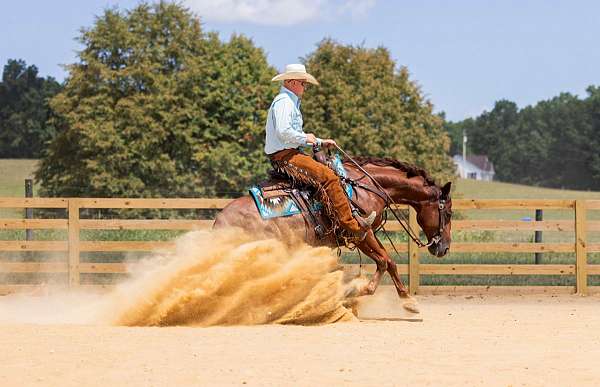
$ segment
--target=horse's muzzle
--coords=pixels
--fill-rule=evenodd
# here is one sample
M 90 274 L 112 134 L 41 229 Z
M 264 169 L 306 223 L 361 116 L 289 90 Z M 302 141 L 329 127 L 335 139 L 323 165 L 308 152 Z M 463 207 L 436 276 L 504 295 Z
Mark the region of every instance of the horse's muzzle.
M 428 247 L 428 251 L 433 255 L 437 257 L 441 257 L 445 256 L 448 252 L 449 251 L 449 247 L 446 243 L 442 242 L 440 243 L 436 243 Z

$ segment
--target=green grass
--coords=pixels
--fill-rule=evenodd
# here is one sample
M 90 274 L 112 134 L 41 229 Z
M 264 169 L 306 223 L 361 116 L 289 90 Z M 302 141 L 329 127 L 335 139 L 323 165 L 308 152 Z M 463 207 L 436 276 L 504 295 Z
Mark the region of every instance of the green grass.
M 600 199 L 600 192 L 594 191 L 580 191 L 553 189 L 497 182 L 484 182 L 467 179 L 459 179 L 457 182 L 454 197 L 459 198 L 492 199 L 583 199 Z M 497 210 L 466 210 L 456 211 L 459 217 L 470 219 L 483 219 L 516 220 L 527 218 L 535 219 L 535 210 Z M 533 232 L 492 231 L 490 241 L 503 242 L 532 242 Z M 574 241 L 574 232 L 566 232 L 544 231 L 542 241 L 551 243 L 570 242 Z M 571 208 L 564 210 L 543 210 L 543 220 L 574 220 L 574 212 Z M 453 238 L 468 241 L 473 232 L 460 231 L 454 233 Z M 594 243 L 600 243 L 600 233 L 594 232 L 588 234 L 588 241 Z M 588 220 L 600 220 L 600 211 L 588 211 L 587 216 Z
M 37 160 L 29 159 L 0 159 L 0 197 L 25 197 L 24 186 L 24 180 L 28 178 L 32 178 L 37 164 Z
M 490 182 L 478 181 L 470 179 L 457 179 L 456 186 L 452 197 L 461 198 L 488 199 L 600 199 L 600 192 L 594 191 L 582 191 L 555 189 L 515 184 L 499 182 L 494 181 Z
M 600 200 L 600 192 L 596 191 L 580 191 L 555 189 L 498 182 L 486 182 L 467 179 L 458 179 L 453 194 L 453 198 L 484 199 L 546 199 L 589 200 L 593 199 Z M 468 219 L 495 219 L 516 220 L 526 217 L 535 217 L 535 210 L 470 210 L 466 211 L 459 211 Z M 544 220 L 571 219 L 573 215 L 573 210 L 544 210 Z M 589 219 L 600 220 L 600 211 L 591 211 L 587 214 Z
M 0 159 L 0 197 L 25 197 L 25 187 L 24 180 L 28 178 L 32 178 L 38 161 L 34 159 Z M 0 217 L 17 218 L 23 216 L 22 210 L 10 209 L 0 209 Z M 37 187 L 34 187 L 34 197 L 37 190 Z

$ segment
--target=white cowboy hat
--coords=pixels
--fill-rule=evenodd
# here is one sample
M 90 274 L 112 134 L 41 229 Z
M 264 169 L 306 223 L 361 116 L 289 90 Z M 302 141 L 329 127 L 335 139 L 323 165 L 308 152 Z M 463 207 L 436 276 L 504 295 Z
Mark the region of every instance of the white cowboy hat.
M 272 79 L 272 81 L 295 80 L 304 80 L 315 85 L 319 85 L 318 81 L 310 74 L 306 72 L 305 66 L 302 64 L 287 64 L 284 73 L 279 74 Z

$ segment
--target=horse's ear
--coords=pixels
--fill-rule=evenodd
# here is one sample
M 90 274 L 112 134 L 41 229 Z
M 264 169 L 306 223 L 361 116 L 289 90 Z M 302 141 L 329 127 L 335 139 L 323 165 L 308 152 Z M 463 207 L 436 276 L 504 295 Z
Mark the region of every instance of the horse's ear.
M 443 199 L 444 198 L 448 198 L 450 194 L 451 188 L 451 182 L 447 182 L 441 189 Z

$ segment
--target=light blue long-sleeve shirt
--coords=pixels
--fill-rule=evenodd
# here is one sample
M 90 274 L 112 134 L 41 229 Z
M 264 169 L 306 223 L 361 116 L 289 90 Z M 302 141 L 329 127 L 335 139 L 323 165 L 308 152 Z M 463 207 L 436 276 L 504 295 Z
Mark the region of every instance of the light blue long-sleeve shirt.
M 269 155 L 281 150 L 307 146 L 307 136 L 303 129 L 303 120 L 300 108 L 300 100 L 293 92 L 286 88 L 282 87 L 279 94 L 275 97 L 269 109 L 266 126 L 266 138 L 264 150 Z

